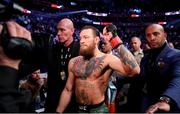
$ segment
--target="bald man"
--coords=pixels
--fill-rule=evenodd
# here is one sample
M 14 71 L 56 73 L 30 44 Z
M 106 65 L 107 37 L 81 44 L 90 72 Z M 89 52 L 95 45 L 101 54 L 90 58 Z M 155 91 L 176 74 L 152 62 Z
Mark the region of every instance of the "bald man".
M 140 65 L 140 62 L 143 56 L 144 56 L 143 51 L 141 48 L 141 41 L 139 37 L 137 37 L 135 36 L 131 38 L 131 42 L 130 43 L 132 50 L 131 51 L 133 54 L 139 65 Z
M 61 43 L 63 43 L 65 47 L 68 47 L 73 41 L 74 26 L 73 22 L 69 19 L 67 18 L 65 18 L 60 21 L 59 22 L 57 26 L 57 31 L 58 31 L 57 35 L 60 42 Z
M 143 100 L 142 109 L 148 113 L 151 114 L 155 112 L 170 112 L 168 113 L 176 112 L 180 112 L 180 60 L 180 51 L 169 47 L 166 40 L 167 36 L 162 26 L 158 24 L 151 24 L 145 29 L 145 33 L 146 39 L 151 49 L 150 50 L 145 56 L 142 60 L 141 69 L 141 77 L 145 77 L 145 81 L 144 79 L 146 85 L 143 90 L 145 90 L 143 96 L 144 94 Z
M 75 30 L 73 22 L 69 19 L 67 18 L 63 18 L 65 19 L 60 20 L 57 25 L 57 33 L 58 43 L 52 45 L 48 54 L 49 55 L 48 73 L 48 85 L 47 98 L 45 106 L 45 111 L 48 112 L 56 112 L 57 104 L 58 106 L 59 97 L 64 87 L 67 80 L 68 74 L 68 63 L 71 58 L 79 55 L 79 42 L 74 40 L 75 39 L 74 32 Z M 70 103 L 69 108 L 64 112 L 75 112 L 74 100 L 72 100 L 73 103 Z

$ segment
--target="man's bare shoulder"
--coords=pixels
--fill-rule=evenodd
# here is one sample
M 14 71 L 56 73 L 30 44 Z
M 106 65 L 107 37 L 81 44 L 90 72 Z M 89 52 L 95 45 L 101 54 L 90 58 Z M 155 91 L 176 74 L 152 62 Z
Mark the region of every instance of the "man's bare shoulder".
M 105 55 L 107 59 L 111 59 L 116 58 L 116 56 L 112 54 L 105 54 Z

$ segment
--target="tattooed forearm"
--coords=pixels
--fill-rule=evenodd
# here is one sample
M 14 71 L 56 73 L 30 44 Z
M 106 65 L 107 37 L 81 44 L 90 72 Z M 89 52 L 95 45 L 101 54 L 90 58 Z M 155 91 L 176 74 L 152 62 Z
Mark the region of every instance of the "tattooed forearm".
M 118 55 L 124 64 L 128 64 L 131 68 L 133 68 L 137 67 L 137 62 L 134 57 L 129 50 L 122 45 L 119 47 L 118 46 L 117 53 Z

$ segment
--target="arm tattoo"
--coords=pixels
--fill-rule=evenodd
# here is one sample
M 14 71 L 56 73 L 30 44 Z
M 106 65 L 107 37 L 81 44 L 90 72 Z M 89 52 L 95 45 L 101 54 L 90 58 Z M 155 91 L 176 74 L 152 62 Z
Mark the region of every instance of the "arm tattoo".
M 125 45 L 119 45 L 121 46 L 117 48 L 118 57 L 121 59 L 124 64 L 128 64 L 131 68 L 133 68 L 137 67 L 137 63 L 134 57 L 128 49 L 123 46 Z

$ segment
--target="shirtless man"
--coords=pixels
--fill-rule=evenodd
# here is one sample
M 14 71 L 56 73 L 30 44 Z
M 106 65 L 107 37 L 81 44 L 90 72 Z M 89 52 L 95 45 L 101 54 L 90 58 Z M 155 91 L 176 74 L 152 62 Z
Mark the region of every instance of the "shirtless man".
M 68 104 L 70 102 L 73 91 L 75 89 L 76 100 L 78 103 L 78 111 L 80 112 L 95 113 L 109 112 L 104 102 L 105 96 L 105 92 L 108 85 L 109 79 L 113 69 L 114 70 L 116 71 L 120 74 L 124 76 L 129 76 L 129 77 L 137 75 L 140 71 L 140 69 L 136 61 L 134 65 L 131 65 L 132 67 L 129 65 L 123 63 L 120 59 L 115 56 L 111 54 L 105 54 L 101 52 L 98 48 L 99 40 L 99 33 L 97 29 L 95 27 L 91 26 L 86 26 L 81 29 L 80 34 L 80 56 L 74 58 L 70 60 L 68 68 L 69 72 L 69 76 L 65 87 L 60 98 L 59 104 L 56 110 L 58 112 L 63 112 Z M 132 61 L 133 61 L 134 64 L 134 58 Z M 128 62 L 132 63 L 131 61 Z

